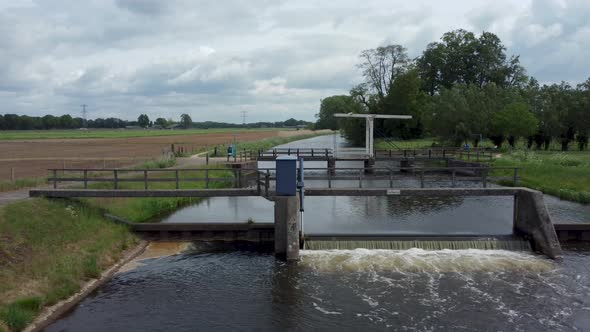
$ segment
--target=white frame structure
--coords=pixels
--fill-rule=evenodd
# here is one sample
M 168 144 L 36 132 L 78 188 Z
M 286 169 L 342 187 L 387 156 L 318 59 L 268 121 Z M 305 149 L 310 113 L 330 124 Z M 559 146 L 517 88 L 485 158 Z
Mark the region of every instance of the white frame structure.
M 374 130 L 374 119 L 404 119 L 402 120 L 412 119 L 412 116 L 408 115 L 397 115 L 375 114 L 366 114 L 344 113 L 335 113 L 333 117 L 352 118 L 365 118 L 366 122 L 366 138 L 365 149 L 366 153 L 369 158 L 374 158 L 374 138 L 373 134 Z

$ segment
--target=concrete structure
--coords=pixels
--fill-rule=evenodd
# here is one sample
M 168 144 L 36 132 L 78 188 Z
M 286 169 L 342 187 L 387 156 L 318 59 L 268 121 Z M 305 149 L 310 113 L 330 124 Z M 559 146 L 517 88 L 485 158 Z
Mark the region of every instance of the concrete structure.
M 274 237 L 275 241 L 274 246 L 276 255 L 281 258 L 284 258 L 288 261 L 294 261 L 299 259 L 300 239 L 300 234 L 301 230 L 300 225 L 299 198 L 298 196 L 276 196 L 274 199 L 275 204 L 274 208 L 275 224 L 275 232 Z

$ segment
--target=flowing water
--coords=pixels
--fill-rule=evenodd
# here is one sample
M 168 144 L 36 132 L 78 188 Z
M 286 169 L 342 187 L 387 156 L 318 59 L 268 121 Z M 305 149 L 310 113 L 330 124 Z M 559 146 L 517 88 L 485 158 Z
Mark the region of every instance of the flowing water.
M 428 331 L 434 330 L 553 331 L 590 330 L 590 258 L 586 251 L 571 248 L 565 251 L 563 262 L 555 262 L 526 251 L 486 250 L 432 250 L 396 248 L 401 250 L 303 250 L 300 263 L 288 264 L 275 259 L 271 252 L 245 244 L 195 243 L 179 253 L 163 256 L 145 254 L 146 258 L 121 272 L 66 316 L 48 327 L 47 331 L 106 331 L 317 330 L 387 330 Z M 307 197 L 304 221 L 305 232 L 311 234 L 393 234 L 509 235 L 512 227 L 512 199 L 499 197 L 446 198 L 337 197 Z M 258 221 L 272 221 L 273 204 L 264 198 L 214 198 L 179 211 L 164 220 L 170 222 L 216 221 L 221 222 L 247 221 L 248 217 Z M 553 219 L 582 222 L 589 216 L 587 206 L 547 200 Z M 333 142 L 331 137 L 321 137 L 306 141 L 310 144 L 328 144 Z

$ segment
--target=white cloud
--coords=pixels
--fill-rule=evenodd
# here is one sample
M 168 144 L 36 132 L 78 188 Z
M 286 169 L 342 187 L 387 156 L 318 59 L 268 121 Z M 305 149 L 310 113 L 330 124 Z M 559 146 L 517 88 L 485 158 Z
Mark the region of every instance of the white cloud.
M 510 53 L 519 54 L 529 73 L 543 82 L 571 81 L 575 83 L 587 79 L 590 63 L 590 3 L 584 0 L 469 1 L 381 0 L 366 2 L 347 0 L 333 2 L 270 0 L 238 1 L 147 0 L 29 1 L 0 0 L 0 112 L 39 115 L 49 112 L 78 114 L 80 103 L 88 103 L 91 117 L 110 116 L 132 119 L 145 112 L 152 116 L 178 117 L 181 113 L 190 112 L 194 119 L 239 122 L 239 110 L 247 110 L 249 120 L 255 121 L 284 119 L 292 116 L 313 121 L 321 97 L 346 93 L 360 78 L 355 66 L 360 50 L 388 43 L 399 43 L 407 47 L 411 56 L 418 56 L 426 45 L 451 29 L 464 28 L 477 32 L 490 31 L 499 35 Z

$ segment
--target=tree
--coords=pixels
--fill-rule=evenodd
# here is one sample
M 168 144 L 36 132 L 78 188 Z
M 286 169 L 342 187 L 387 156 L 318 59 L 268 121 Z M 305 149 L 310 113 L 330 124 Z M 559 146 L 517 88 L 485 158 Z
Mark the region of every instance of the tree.
M 149 117 L 145 114 L 141 114 L 138 118 L 137 122 L 140 127 L 144 128 L 148 127 L 150 122 Z
M 183 128 L 187 129 L 191 127 L 192 125 L 192 121 L 191 117 L 187 114 L 186 113 L 181 115 L 180 124 L 181 124 Z
M 508 137 L 509 144 L 514 148 L 516 142 L 519 137 L 527 137 L 534 134 L 537 130 L 538 126 L 538 121 L 535 117 L 532 112 L 530 112 L 527 104 L 522 102 L 516 102 L 509 105 L 503 110 L 497 113 L 495 113 L 492 119 L 492 125 L 495 131 L 499 134 Z
M 506 49 L 499 38 L 494 33 L 484 32 L 478 37 L 471 32 L 461 29 L 448 32 L 443 35 L 440 42 L 431 43 L 416 62 L 421 77 L 423 81 L 423 89 L 432 96 L 443 88 L 450 88 L 455 84 L 461 83 L 481 87 L 491 83 L 503 88 L 508 88 L 516 86 L 521 86 L 527 82 L 524 68 L 520 65 L 518 56 L 507 57 L 505 53 Z
M 375 106 L 382 106 L 384 100 L 391 91 L 393 84 L 398 76 L 404 73 L 410 68 L 411 62 L 408 56 L 405 48 L 400 45 L 390 45 L 371 49 L 362 51 L 360 56 L 363 62 L 357 66 L 362 70 L 365 81 L 363 88 L 367 92 L 375 94 L 378 102 Z M 379 113 L 379 109 L 371 109 L 371 113 Z
M 316 116 L 317 120 L 316 125 L 316 129 L 324 129 L 339 130 L 339 119 L 332 116 L 336 113 L 343 113 L 358 112 L 358 106 L 351 96 L 343 95 L 335 95 L 322 99 L 319 112 Z
M 160 126 L 160 127 L 164 128 L 168 126 L 168 123 L 166 119 L 159 117 L 161 118 L 157 118 L 154 123 L 156 126 Z

